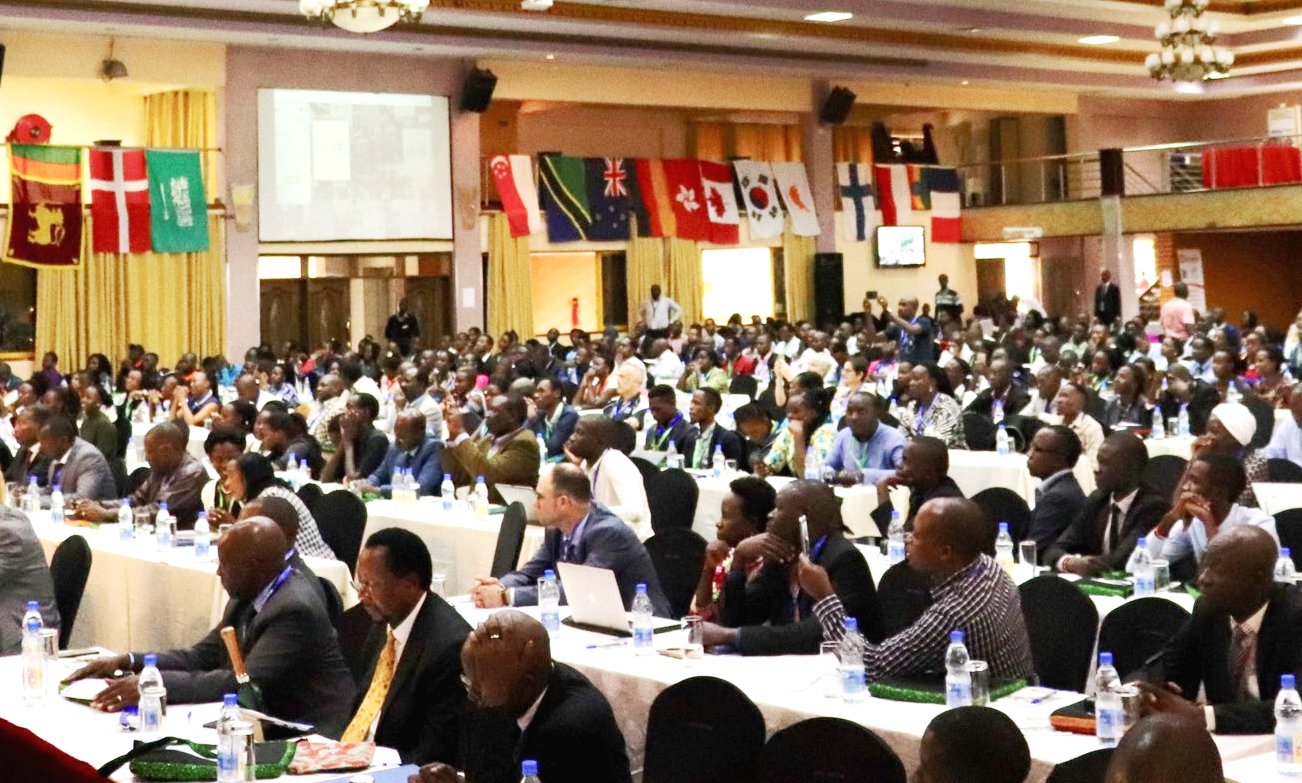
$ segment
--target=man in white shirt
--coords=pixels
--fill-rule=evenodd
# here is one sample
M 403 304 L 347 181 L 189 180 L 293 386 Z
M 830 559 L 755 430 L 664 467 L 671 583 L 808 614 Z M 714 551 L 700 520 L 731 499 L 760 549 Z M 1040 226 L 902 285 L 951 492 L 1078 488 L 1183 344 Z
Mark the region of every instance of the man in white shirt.
M 1074 383 L 1063 383 L 1057 397 L 1057 411 L 1062 423 L 1073 431 L 1081 442 L 1081 456 L 1087 460 L 1087 465 L 1091 473 L 1097 465 L 1098 453 L 1105 437 L 1101 424 L 1084 411 L 1087 395 L 1086 390 Z
M 792 369 L 797 374 L 807 371 L 815 372 L 827 380 L 835 371 L 837 367 L 837 362 L 828 349 L 828 336 L 825 332 L 815 331 L 810 334 L 809 347 L 793 362 Z
M 565 448 L 567 458 L 584 469 L 592 483 L 594 499 L 607 508 L 631 527 L 641 540 L 646 540 L 652 533 L 649 505 L 641 472 L 615 445 L 618 440 L 618 428 L 628 426 L 605 416 L 588 415 L 580 418 Z
M 650 289 L 650 298 L 642 303 L 640 318 L 649 336 L 663 336 L 671 324 L 682 319 L 682 307 L 671 298 L 662 296 L 660 285 L 652 285 Z
M 1035 387 L 1026 406 L 1019 413 L 1022 417 L 1039 418 L 1051 424 L 1060 423 L 1061 419 L 1057 410 L 1057 400 L 1062 382 L 1062 373 L 1058 365 L 1047 365 L 1037 373 Z
M 1247 479 L 1241 462 L 1229 454 L 1204 452 L 1190 464 L 1174 508 L 1164 516 L 1149 536 L 1149 548 L 1154 558 L 1167 559 L 1174 566 L 1179 559 L 1192 555 L 1195 566 L 1201 564 L 1209 544 L 1217 535 L 1239 527 L 1258 527 L 1268 532 L 1278 546 L 1278 538 L 1274 519 L 1259 509 L 1240 505 L 1235 502 L 1246 486 Z
M 652 342 L 649 354 L 652 361 L 648 368 L 649 373 L 657 382 L 669 382 L 671 386 L 682 376 L 685 366 L 680 357 L 674 353 L 665 339 L 657 339 Z

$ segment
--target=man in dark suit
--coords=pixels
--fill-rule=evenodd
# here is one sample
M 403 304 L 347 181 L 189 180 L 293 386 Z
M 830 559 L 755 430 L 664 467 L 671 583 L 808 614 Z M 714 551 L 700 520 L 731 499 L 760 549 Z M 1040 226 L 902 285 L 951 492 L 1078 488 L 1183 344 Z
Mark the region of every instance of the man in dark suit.
M 658 385 L 651 388 L 647 396 L 647 410 L 643 415 L 643 424 L 645 435 L 640 445 L 643 449 L 657 451 L 667 451 L 671 442 L 679 454 L 686 454 L 696 430 L 677 408 L 676 394 L 673 388 L 667 385 Z
M 465 716 L 460 755 L 466 779 L 475 783 L 515 783 L 521 779 L 521 762 L 535 761 L 542 783 L 628 783 L 631 777 L 625 742 L 608 701 L 585 676 L 569 666 L 552 660 L 548 634 L 539 622 L 519 612 L 510 610 L 494 613 L 469 635 L 460 655 L 472 708 Z M 449 765 L 438 763 L 421 768 L 419 783 L 458 783 L 457 771 Z
M 889 495 L 890 488 L 897 486 L 906 486 L 910 488 L 908 515 L 903 519 L 906 532 L 911 531 L 918 511 L 925 502 L 934 498 L 950 497 L 963 498 L 963 492 L 948 475 L 948 452 L 944 442 L 936 438 L 923 436 L 910 441 L 905 447 L 902 461 L 894 475 L 883 478 L 876 484 L 879 506 L 870 514 L 883 536 L 887 533 L 893 508 Z
M 1157 404 L 1167 421 L 1178 416 L 1181 404 L 1186 404 L 1190 423 L 1191 434 L 1197 436 L 1205 433 L 1212 409 L 1222 401 L 1215 385 L 1192 378 L 1189 368 L 1181 363 L 1168 367 L 1168 390 L 1159 396 Z
M 366 644 L 369 672 L 363 683 L 370 684 L 354 703 L 353 717 L 341 738 L 345 743 L 368 740 L 397 749 L 404 763 L 454 762 L 457 753 L 461 713 L 464 709 L 465 689 L 461 681 L 461 648 L 471 629 L 462 616 L 443 599 L 430 591 L 432 563 L 426 544 L 412 532 L 399 528 L 387 528 L 370 535 L 356 564 L 360 603 L 377 624 Z
M 220 631 L 225 626 L 234 626 L 250 680 L 261 688 L 266 712 L 278 718 L 310 723 L 322 734 L 337 735 L 346 720 L 355 687 L 343 660 L 334 630 L 314 586 L 285 562 L 286 540 L 280 528 L 268 518 L 253 518 L 237 522 L 220 541 L 218 574 L 230 600 L 219 624 L 193 647 L 158 653 L 158 662 L 171 704 L 215 702 L 238 687 Z M 142 652 L 98 658 L 69 677 L 69 681 L 89 677 L 109 677 L 122 670 L 130 673 L 114 680 L 93 700 L 92 707 L 113 713 L 138 702 L 137 674 L 143 666 Z
M 587 476 L 578 466 L 563 462 L 544 472 L 537 485 L 537 510 L 539 522 L 547 527 L 543 543 L 528 563 L 498 579 L 480 577 L 471 592 L 477 606 L 485 607 L 538 605 L 537 582 L 547 570 L 555 570 L 558 563 L 565 562 L 613 570 L 626 611 L 630 608 L 638 584 L 645 584 L 657 617 L 672 617 L 669 605 L 662 591 L 650 557 L 634 531 L 625 522 L 592 499 L 591 485 Z M 565 605 L 566 597 L 562 584 L 560 600 Z
M 563 388 L 557 378 L 545 377 L 539 380 L 535 386 L 534 401 L 537 411 L 536 415 L 527 424 L 534 434 L 542 436 L 546 445 L 546 459 L 557 461 L 564 457 L 564 447 L 575 428 L 579 417 L 577 409 L 565 402 Z
M 1120 290 L 1111 280 L 1111 271 L 1105 268 L 1101 273 L 1101 283 L 1095 288 L 1094 301 L 1094 316 L 1111 330 L 1113 324 L 1120 315 L 1121 309 Z
M 1070 428 L 1063 425 L 1054 425 L 1039 430 L 1032 439 L 1027 454 L 1027 468 L 1032 476 L 1041 480 L 1042 484 L 1036 490 L 1036 502 L 1031 514 L 1026 540 L 1035 540 L 1037 552 L 1045 553 L 1058 539 L 1076 517 L 1085 502 L 1085 497 L 1073 472 L 1082 450 L 1080 439 Z
M 397 416 L 394 428 L 395 439 L 381 465 L 365 479 L 361 486 L 361 492 L 378 491 L 385 497 L 392 497 L 392 487 L 395 473 L 401 470 L 410 470 L 417 484 L 417 495 L 429 496 L 441 494 L 443 443 L 439 438 L 428 433 L 426 416 L 419 410 L 410 406 Z
M 48 456 L 41 452 L 39 442 L 40 430 L 53 414 L 53 410 L 43 405 L 37 405 L 25 409 L 15 416 L 13 425 L 15 438 L 20 446 L 4 475 L 6 482 L 13 483 L 24 489 L 28 486 L 31 478 L 36 477 L 38 487 L 46 487 L 48 480 L 50 463 Z
M 1006 359 L 1000 358 L 991 362 L 989 369 L 990 387 L 978 393 L 966 409 L 993 419 L 994 406 L 996 401 L 1000 403 L 1005 417 L 1016 415 L 1029 403 L 1030 398 L 1025 389 L 1013 378 L 1013 365 Z
M 1124 569 L 1138 539 L 1154 528 L 1170 508 L 1169 500 L 1141 483 L 1141 477 L 1148 463 L 1148 455 L 1144 442 L 1129 432 L 1117 432 L 1106 438 L 1099 451 L 1099 464 L 1095 471 L 1096 489 L 1087 499 L 1070 525 L 1044 553 L 1041 561 L 1059 571 L 1088 576 Z
M 844 535 L 837 498 L 829 486 L 816 481 L 796 481 L 784 487 L 778 494 L 765 531 L 738 544 L 720 596 L 719 625 L 706 623 L 704 634 L 706 646 L 728 645 L 747 655 L 816 654 L 823 635 L 817 618 L 812 611 L 813 600 L 802 592 L 792 596 L 793 571 L 802 548 L 799 518 L 806 518 L 809 533 L 808 552 L 811 561 L 825 568 L 848 614 L 857 617 L 862 634 L 873 643 L 883 639 L 882 620 L 873 582 L 864 557 Z
M 26 515 L 16 509 L 0 507 L 0 655 L 14 655 L 20 653 L 23 628 L 22 621 L 28 601 L 38 601 L 45 627 L 59 627 L 59 617 L 51 575 L 42 547 L 31 522 Z
M 1293 585 L 1275 584 L 1272 571 L 1279 552 L 1274 538 L 1267 531 L 1246 525 L 1225 531 L 1212 539 L 1202 563 L 1199 580 L 1202 593 L 1189 620 L 1164 650 L 1162 660 L 1165 687 L 1142 683 L 1141 709 L 1146 712 L 1185 714 L 1204 721 L 1208 730 L 1220 734 L 1267 734 L 1274 729 L 1273 702 L 1279 690 L 1282 674 L 1302 675 L 1302 596 Z M 1206 707 L 1194 703 L 1201 687 L 1205 691 Z
M 689 417 L 696 430 L 688 438 L 686 454 L 687 467 L 698 469 L 710 469 L 715 449 L 721 450 L 725 459 L 735 460 L 739 466 L 743 464 L 744 449 L 740 436 L 735 432 L 717 424 L 716 418 L 722 406 L 722 397 L 717 390 L 706 387 L 693 392 L 689 409 Z
M 65 500 L 69 503 L 82 500 L 107 500 L 117 497 L 116 485 L 108 462 L 102 453 L 92 444 L 78 437 L 76 424 L 69 416 L 55 414 L 40 430 L 41 452 L 49 456 L 51 462 L 48 486 L 60 485 Z

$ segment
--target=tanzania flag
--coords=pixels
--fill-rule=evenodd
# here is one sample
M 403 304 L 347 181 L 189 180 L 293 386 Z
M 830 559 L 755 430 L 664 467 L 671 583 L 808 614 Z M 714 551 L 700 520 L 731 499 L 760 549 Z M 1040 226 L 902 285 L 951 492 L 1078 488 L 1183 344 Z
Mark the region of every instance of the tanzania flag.
M 152 246 L 155 253 L 182 253 L 207 251 L 209 247 L 208 223 L 199 151 L 146 150 L 147 167 L 149 184 Z
M 48 268 L 73 268 L 79 266 L 83 225 L 81 198 L 81 149 L 76 147 L 12 144 L 10 149 L 12 192 L 12 202 L 6 229 L 4 260 L 11 263 Z
M 629 175 L 629 162 L 622 158 L 588 158 L 584 160 L 586 172 L 586 185 L 593 221 L 589 235 L 589 239 L 603 241 L 627 241 L 630 237 L 629 218 L 630 204 L 629 191 L 626 185 Z
M 586 191 L 584 159 L 552 155 L 541 157 L 539 161 L 541 185 L 541 206 L 545 212 L 549 241 L 553 243 L 570 242 L 587 239 L 592 225 L 592 213 Z

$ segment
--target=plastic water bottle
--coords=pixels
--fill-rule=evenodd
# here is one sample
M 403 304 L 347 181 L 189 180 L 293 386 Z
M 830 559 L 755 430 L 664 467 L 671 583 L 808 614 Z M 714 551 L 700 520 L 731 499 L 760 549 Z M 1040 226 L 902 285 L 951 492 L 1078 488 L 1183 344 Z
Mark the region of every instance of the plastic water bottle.
M 716 446 L 713 453 L 712 462 L 712 477 L 716 479 L 720 479 L 724 478 L 726 467 L 726 461 L 722 451 L 721 446 Z
M 64 520 L 64 496 L 61 490 L 61 484 L 53 484 L 52 487 L 50 503 L 50 521 L 55 524 L 62 524 Z
M 538 775 L 538 765 L 536 760 L 523 760 L 521 766 L 521 775 L 522 773 L 521 783 L 542 783 Z
M 238 705 L 237 694 L 229 693 L 224 695 L 224 701 L 218 721 L 217 768 L 217 783 L 241 783 L 246 777 L 244 768 L 248 765 L 240 763 L 247 758 L 247 754 L 241 752 L 242 736 L 239 732 L 240 726 L 244 721 Z
M 442 482 L 440 490 L 443 512 L 451 512 L 455 504 L 455 487 L 450 473 L 445 473 Z
M 997 399 L 993 401 L 992 410 L 992 419 L 994 423 L 1001 425 L 1003 424 L 1005 417 L 1004 405 L 1002 400 Z
M 807 447 L 804 464 L 804 479 L 809 480 L 818 481 L 822 481 L 822 473 L 821 464 L 815 451 L 812 446 Z
M 1242 397 L 1235 383 L 1232 380 L 1227 387 L 1226 402 L 1231 404 L 1240 402 Z
M 840 662 L 839 668 L 841 676 L 843 700 L 847 702 L 860 702 L 865 700 L 867 694 L 864 661 L 864 640 L 858 630 L 856 617 L 848 616 L 845 620 L 844 634 L 839 644 L 838 655 Z
M 1012 574 L 1015 566 L 1014 549 L 1014 544 L 1008 529 L 1008 522 L 1000 522 L 998 526 L 998 532 L 995 543 L 996 561 L 1007 573 Z
M 996 452 L 1001 456 L 1007 456 L 1011 451 L 1010 437 L 1006 429 L 1006 425 L 1001 421 L 998 426 L 995 438 L 996 440 Z
M 45 690 L 46 662 L 40 633 L 44 627 L 38 601 L 30 600 L 26 604 L 26 610 L 23 617 L 21 646 L 23 661 L 23 697 L 27 706 L 39 706 L 44 702 Z
M 551 569 L 547 569 L 538 583 L 538 601 L 540 609 L 541 622 L 547 631 L 554 632 L 560 630 L 559 612 L 558 612 L 560 592 L 555 572 Z
M 1187 403 L 1181 403 L 1179 409 L 1177 420 L 1177 437 L 1187 437 L 1191 435 L 1190 422 Z
M 1095 678 L 1095 700 L 1096 736 L 1100 744 L 1106 747 L 1115 747 L 1119 741 L 1124 729 L 1124 721 L 1120 691 L 1121 683 L 1119 675 L 1113 664 L 1112 652 L 1099 652 L 1099 663 Z
M 122 498 L 117 513 L 117 519 L 119 530 L 119 538 L 122 540 L 132 540 L 134 533 L 134 518 L 129 499 Z
M 194 552 L 197 559 L 205 560 L 209 558 L 211 550 L 211 531 L 206 512 L 200 511 L 197 516 L 194 528 Z
M 1280 547 L 1280 555 L 1276 562 L 1274 569 L 1274 581 L 1277 582 L 1291 585 L 1296 583 L 1296 570 L 1291 555 L 1291 550 L 1287 547 Z
M 964 642 L 964 631 L 956 629 L 950 632 L 950 642 L 945 658 L 947 672 L 945 681 L 946 705 L 949 708 L 972 705 L 971 675 L 968 669 L 969 655 Z
M 889 564 L 894 565 L 904 560 L 906 556 L 905 537 L 904 526 L 898 510 L 892 510 L 887 538 L 887 555 Z
M 1132 574 L 1134 579 L 1134 597 L 1141 597 L 1152 596 L 1155 592 L 1155 581 L 1153 560 L 1147 546 L 1147 538 L 1140 538 L 1131 559 L 1128 563 L 1128 569 L 1133 568 Z
M 667 446 L 665 465 L 667 469 L 680 469 L 682 466 L 682 461 L 677 449 L 676 445 L 672 439 L 670 439 Z
M 288 461 L 286 470 L 287 474 L 287 478 L 292 490 L 296 492 L 301 488 L 300 479 L 299 464 L 297 458 L 291 455 Z
M 1274 712 L 1276 723 L 1275 731 L 1276 741 L 1277 770 L 1282 776 L 1295 777 L 1302 776 L 1302 700 L 1296 688 L 1295 674 L 1283 674 L 1281 678 L 1281 687 L 1276 698 Z
M 156 654 L 149 653 L 144 656 L 144 666 L 138 677 L 140 725 L 141 734 L 157 736 L 161 733 L 162 718 L 166 710 L 166 690 L 161 673 L 158 668 Z
M 1162 412 L 1159 407 L 1154 406 L 1151 416 L 1152 425 L 1150 432 L 1150 440 L 1164 440 L 1166 436 Z
M 898 421 L 901 417 L 901 411 L 897 397 L 891 397 L 889 402 L 888 413 L 889 416 Z
M 405 473 L 406 491 L 408 502 L 413 503 L 417 502 L 419 498 L 419 483 L 414 473 L 413 469 L 409 467 L 405 469 Z
M 24 510 L 28 515 L 30 520 L 35 520 L 40 510 L 40 498 L 41 494 L 37 477 L 31 475 L 24 497 Z
M 174 543 L 173 529 L 174 525 L 174 520 L 168 509 L 167 502 L 159 503 L 159 509 L 156 515 L 155 526 L 156 545 L 160 549 L 167 549 L 172 547 Z
M 539 453 L 539 460 L 540 468 L 548 463 L 548 451 L 546 441 L 542 434 L 537 434 L 536 437 Z
M 649 655 L 654 652 L 653 631 L 653 608 L 644 583 L 637 583 L 636 588 L 636 594 L 632 602 L 633 624 L 633 643 L 635 654 L 641 656 Z
M 411 482 L 411 477 L 407 469 L 403 468 L 397 468 L 394 472 L 392 478 L 392 485 L 391 492 L 393 499 L 400 503 L 406 504 L 413 502 Z
M 489 510 L 489 495 L 488 490 L 484 476 L 478 476 L 476 482 L 473 493 L 474 497 L 474 509 L 477 516 L 484 517 L 488 516 Z

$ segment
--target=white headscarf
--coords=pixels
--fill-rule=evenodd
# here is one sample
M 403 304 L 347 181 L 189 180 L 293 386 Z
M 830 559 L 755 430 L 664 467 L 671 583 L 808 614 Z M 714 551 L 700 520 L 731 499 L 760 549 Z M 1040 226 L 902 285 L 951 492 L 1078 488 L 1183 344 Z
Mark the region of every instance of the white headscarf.
M 1210 415 L 1216 418 L 1237 441 L 1243 446 L 1247 446 L 1252 440 L 1256 432 L 1257 424 L 1255 417 L 1247 407 L 1239 403 L 1222 403 L 1213 408 Z

